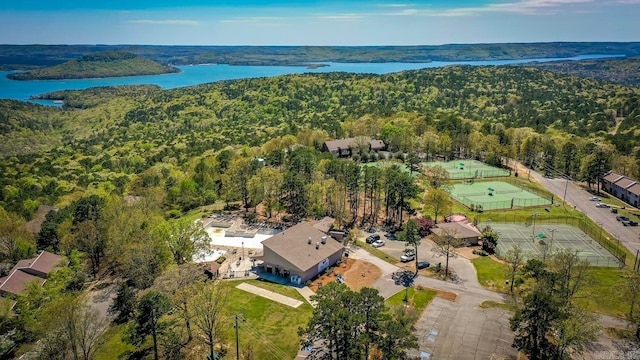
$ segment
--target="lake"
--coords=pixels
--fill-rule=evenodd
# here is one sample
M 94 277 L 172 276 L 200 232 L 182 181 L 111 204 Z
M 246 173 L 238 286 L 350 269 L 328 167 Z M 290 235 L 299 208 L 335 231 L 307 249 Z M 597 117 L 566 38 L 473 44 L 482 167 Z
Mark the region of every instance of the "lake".
M 22 81 L 10 80 L 5 76 L 12 72 L 0 72 L 0 98 L 4 98 L 28 101 L 31 96 L 61 90 L 77 90 L 91 87 L 106 86 L 148 84 L 154 84 L 166 89 L 190 86 L 224 80 L 246 78 L 269 77 L 288 74 L 302 73 L 345 72 L 383 74 L 402 71 L 464 64 L 478 66 L 505 65 L 532 62 L 544 62 L 564 60 L 577 60 L 616 57 L 621 57 L 625 55 L 582 55 L 570 58 L 546 58 L 511 60 L 483 61 L 467 61 L 445 62 L 434 61 L 429 63 L 322 63 L 330 66 L 311 69 L 304 67 L 282 66 L 246 66 L 212 65 L 179 66 L 182 72 L 171 74 L 97 79 Z M 32 102 L 48 105 L 53 105 L 53 101 L 45 101 L 33 100 Z

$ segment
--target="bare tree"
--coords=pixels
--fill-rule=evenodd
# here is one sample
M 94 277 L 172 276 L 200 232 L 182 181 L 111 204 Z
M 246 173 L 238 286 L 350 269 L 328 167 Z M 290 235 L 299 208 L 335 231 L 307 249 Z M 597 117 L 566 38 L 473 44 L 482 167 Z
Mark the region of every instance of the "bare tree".
M 204 280 L 204 272 L 197 264 L 189 263 L 178 266 L 171 267 L 155 280 L 154 287 L 159 291 L 170 299 L 177 310 L 177 313 L 183 318 L 187 332 L 188 337 L 187 342 L 191 342 L 193 338 L 193 333 L 191 323 L 191 313 L 189 309 L 192 296 L 189 286 L 200 280 Z
M 228 319 L 224 314 L 229 296 L 230 290 L 228 283 L 221 280 L 213 280 L 215 281 L 199 282 L 195 283 L 191 288 L 194 294 L 191 301 L 192 305 L 189 310 L 191 313 L 191 318 L 197 332 L 208 346 L 210 358 L 214 358 L 214 349 L 219 339 L 225 332 L 228 325 Z
M 515 278 L 519 269 L 521 269 L 524 264 L 525 256 L 524 252 L 519 244 L 517 244 L 507 252 L 505 259 L 508 265 L 508 270 L 510 278 L 510 293 L 513 294 Z
M 48 335 L 46 341 L 46 351 L 51 352 L 57 349 L 58 353 L 70 352 L 73 359 L 92 359 L 96 351 L 102 344 L 102 336 L 108 325 L 107 319 L 100 314 L 98 310 L 90 306 L 84 298 L 74 297 L 70 295 L 65 295 L 49 304 L 44 310 L 44 314 L 40 322 L 41 330 Z
M 445 277 L 449 277 L 449 258 L 457 254 L 457 248 L 462 244 L 461 240 L 456 238 L 456 230 L 443 229 L 440 235 L 435 236 L 436 250 L 446 257 L 445 273 Z
M 589 261 L 580 259 L 577 254 L 567 250 L 568 251 L 561 251 L 554 255 L 548 267 L 560 275 L 560 281 L 561 291 L 565 298 L 569 300 L 574 297 L 577 292 L 582 288 L 588 285 L 591 280 L 588 276 Z

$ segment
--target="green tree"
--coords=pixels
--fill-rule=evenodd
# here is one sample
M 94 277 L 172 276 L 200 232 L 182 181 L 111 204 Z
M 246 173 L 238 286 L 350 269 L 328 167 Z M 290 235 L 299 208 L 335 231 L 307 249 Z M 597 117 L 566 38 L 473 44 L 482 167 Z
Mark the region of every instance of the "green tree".
M 181 265 L 204 257 L 208 254 L 212 253 L 210 246 L 210 238 L 204 229 L 200 221 L 192 221 L 186 218 L 175 220 L 171 220 L 161 223 L 157 228 L 159 236 L 163 238 L 172 254 L 176 264 Z
M 510 278 L 510 293 L 513 295 L 514 288 L 517 274 L 524 264 L 525 255 L 522 249 L 519 244 L 517 244 L 506 253 L 505 261 L 508 266 L 508 271 Z
M 442 214 L 447 212 L 451 205 L 450 197 L 448 193 L 441 189 L 429 189 L 425 198 L 425 206 L 428 210 L 434 214 L 434 222 L 437 223 L 438 215 Z
M 108 310 L 111 315 L 115 315 L 112 321 L 118 324 L 122 324 L 126 323 L 130 320 L 134 319 L 137 302 L 135 289 L 127 284 L 126 282 L 122 282 L 119 286 L 115 297 Z
M 135 323 L 129 335 L 129 340 L 135 345 L 140 345 L 144 343 L 149 335 L 151 336 L 153 344 L 154 359 L 159 360 L 158 339 L 168 329 L 169 323 L 161 319 L 171 308 L 171 303 L 167 297 L 155 291 L 150 291 L 143 296 L 138 303 L 136 309 Z
M 417 221 L 414 219 L 409 219 L 405 224 L 403 230 L 398 233 L 398 239 L 405 242 L 406 246 L 413 247 L 415 256 L 415 274 L 417 277 L 418 271 L 418 248 L 420 244 L 421 240 L 421 236 L 419 234 L 419 227 Z

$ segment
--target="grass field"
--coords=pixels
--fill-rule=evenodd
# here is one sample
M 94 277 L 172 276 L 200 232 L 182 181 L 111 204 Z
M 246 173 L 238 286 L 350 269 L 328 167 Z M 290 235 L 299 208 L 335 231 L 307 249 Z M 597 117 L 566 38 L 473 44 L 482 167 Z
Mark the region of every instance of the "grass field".
M 498 262 L 487 256 L 482 256 L 471 260 L 475 267 L 476 268 L 478 280 L 481 285 L 492 290 L 507 293 L 511 287 L 504 282 L 508 279 L 506 265 Z
M 417 312 L 421 313 L 427 306 L 437 294 L 437 292 L 432 290 L 426 289 L 417 289 L 414 287 L 409 287 L 408 293 L 409 305 L 413 305 Z M 405 290 L 402 290 L 386 300 L 385 304 L 390 307 L 403 306 L 404 302 Z
M 626 286 L 625 281 L 623 277 L 624 271 L 614 268 L 592 268 L 587 269 L 587 285 L 576 296 L 577 301 L 583 303 L 589 311 L 605 314 L 618 317 L 623 317 L 629 312 L 629 305 L 625 298 L 624 292 L 619 290 Z M 505 265 L 498 262 L 489 257 L 480 257 L 475 259 L 471 260 L 477 270 L 479 283 L 491 290 L 503 292 L 508 292 L 509 286 L 504 283 L 506 278 Z

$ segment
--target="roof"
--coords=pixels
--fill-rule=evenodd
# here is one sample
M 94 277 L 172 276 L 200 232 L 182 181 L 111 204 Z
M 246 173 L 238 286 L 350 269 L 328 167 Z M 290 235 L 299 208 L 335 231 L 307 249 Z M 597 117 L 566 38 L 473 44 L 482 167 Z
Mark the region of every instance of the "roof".
M 265 249 L 269 249 L 296 267 L 304 272 L 318 264 L 335 253 L 343 251 L 344 248 L 342 244 L 314 227 L 309 222 L 302 222 L 286 230 L 263 241 L 262 244 Z M 322 237 L 326 237 L 326 243 L 322 244 Z M 315 248 L 319 242 L 318 249 Z M 308 243 L 311 238 L 311 244 Z
M 53 270 L 62 260 L 63 258 L 60 256 L 46 251 L 42 251 L 35 259 L 30 260 L 29 259 L 30 263 L 28 267 L 34 270 L 47 274 Z
M 437 224 L 433 229 L 432 227 L 432 232 L 439 236 L 443 235 L 445 231 L 449 231 L 456 239 L 475 238 L 479 237 L 482 235 L 473 225 L 460 222 L 450 222 L 446 223 Z
M 640 183 L 636 183 L 627 189 L 630 193 L 637 195 L 640 195 Z
M 37 210 L 35 217 L 24 225 L 27 230 L 32 233 L 36 234 L 41 231 L 41 227 L 43 223 L 46 219 L 46 215 L 51 211 L 58 211 L 59 209 L 55 207 L 44 205 L 40 205 Z
M 636 181 L 632 179 L 627 177 L 624 177 L 615 182 L 615 185 L 625 189 L 636 183 Z
M 604 176 L 604 180 L 605 180 L 611 183 L 614 183 L 620 179 L 624 177 L 624 176 L 618 173 L 612 172 L 610 172 Z
M 371 147 L 373 150 L 377 150 L 384 149 L 385 145 L 383 141 L 382 140 L 372 139 L 370 142 Z
M 6 292 L 14 294 L 20 294 L 28 283 L 35 280 L 41 285 L 46 281 L 46 279 L 26 273 L 19 269 L 15 268 L 7 277 L 0 278 L 0 292 Z
M 335 152 L 339 150 L 337 149 L 348 149 L 354 141 L 356 139 L 352 138 L 346 138 L 344 139 L 340 139 L 328 141 L 325 141 L 325 145 L 330 152 Z
M 357 140 L 356 138 L 346 138 L 342 139 L 338 139 L 329 141 L 325 141 L 325 145 L 329 152 L 336 152 L 340 149 L 347 149 L 354 145 Z M 384 148 L 386 146 L 382 140 L 373 139 L 369 138 L 368 140 L 372 150 L 379 150 Z
M 335 219 L 327 216 L 313 223 L 313 227 L 321 231 L 326 234 L 327 234 L 333 225 L 335 221 Z
M 35 280 L 38 280 L 41 286 L 46 280 L 47 275 L 62 261 L 63 257 L 43 250 L 35 259 L 27 259 L 18 261 L 16 265 L 15 265 L 8 276 L 0 279 L 0 291 L 18 294 L 22 291 L 28 282 Z

